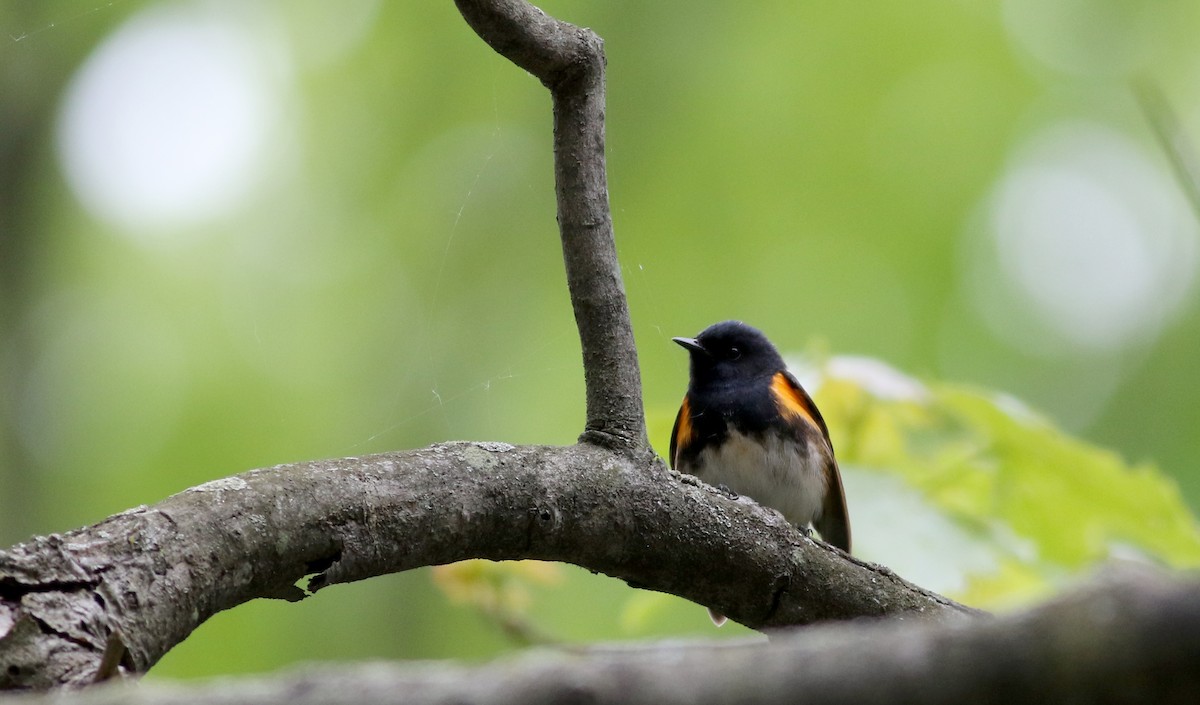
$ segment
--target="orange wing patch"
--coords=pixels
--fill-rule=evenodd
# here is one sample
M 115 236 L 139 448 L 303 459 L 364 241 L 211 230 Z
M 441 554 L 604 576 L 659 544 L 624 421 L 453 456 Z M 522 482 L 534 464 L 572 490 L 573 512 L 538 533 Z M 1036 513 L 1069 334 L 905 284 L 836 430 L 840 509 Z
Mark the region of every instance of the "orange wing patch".
M 811 401 L 805 393 L 792 384 L 785 373 L 779 372 L 774 375 L 771 387 L 775 400 L 781 414 L 795 416 L 805 419 L 810 423 L 819 428 L 823 428 L 823 424 L 817 420 L 815 410 Z
M 689 399 L 685 395 L 676 419 L 671 440 L 671 467 L 678 467 L 677 453 L 691 442 L 693 435 L 693 430 L 690 418 L 690 408 Z

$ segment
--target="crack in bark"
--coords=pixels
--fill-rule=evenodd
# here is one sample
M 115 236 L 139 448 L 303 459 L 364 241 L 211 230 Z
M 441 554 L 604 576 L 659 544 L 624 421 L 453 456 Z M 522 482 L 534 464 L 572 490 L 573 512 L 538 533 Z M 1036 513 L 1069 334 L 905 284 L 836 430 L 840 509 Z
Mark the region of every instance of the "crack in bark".
M 32 594 L 60 592 L 93 591 L 99 586 L 101 580 L 52 580 L 43 582 L 31 583 L 12 577 L 0 577 L 0 600 L 11 602 L 19 602 L 24 595 Z
M 342 558 L 341 548 L 339 547 L 335 553 L 315 559 L 310 560 L 305 563 L 306 575 L 323 573 Z
M 764 621 L 771 621 L 777 613 L 785 595 L 790 586 L 791 578 L 789 574 L 782 574 L 777 576 L 775 582 L 766 616 Z
M 56 628 L 37 614 L 26 610 L 25 616 L 33 622 L 45 634 L 59 638 L 84 650 L 94 650 L 97 646 L 90 641 Z
M 305 564 L 309 572 L 305 575 L 314 574 L 308 581 L 306 588 L 309 594 L 314 594 L 321 589 L 328 586 L 328 571 L 335 566 L 342 560 L 344 544 L 341 538 L 335 535 L 333 539 L 335 550 L 330 555 L 311 560 Z

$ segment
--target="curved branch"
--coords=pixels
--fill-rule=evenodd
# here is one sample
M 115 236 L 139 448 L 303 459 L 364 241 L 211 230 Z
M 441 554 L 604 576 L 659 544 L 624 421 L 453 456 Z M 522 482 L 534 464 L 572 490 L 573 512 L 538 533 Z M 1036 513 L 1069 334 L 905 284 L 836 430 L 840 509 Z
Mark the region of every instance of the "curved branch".
M 467 23 L 496 51 L 538 78 L 550 91 L 553 98 L 555 175 L 558 219 L 569 290 L 582 347 L 587 401 L 587 423 L 581 440 L 637 451 L 648 449 L 636 348 L 614 238 L 608 199 L 605 158 L 605 59 L 602 40 L 591 31 L 554 19 L 523 0 L 455 0 Z
M 802 536 L 778 514 L 744 499 L 732 500 L 687 476 L 597 446 L 517 447 L 496 443 L 453 443 L 415 451 L 277 466 L 211 482 L 64 535 L 37 538 L 0 555 L 0 688 L 38 688 L 90 682 L 114 631 L 124 636 L 126 671 L 144 672 L 209 616 L 260 596 L 300 600 L 306 593 L 295 584 L 311 574 L 310 590 L 392 572 L 472 558 L 561 560 L 616 577 L 639 587 L 676 594 L 710 606 L 751 627 L 761 628 L 853 617 L 910 614 L 946 621 L 976 612 L 907 583 L 884 568 L 847 559 L 841 552 Z

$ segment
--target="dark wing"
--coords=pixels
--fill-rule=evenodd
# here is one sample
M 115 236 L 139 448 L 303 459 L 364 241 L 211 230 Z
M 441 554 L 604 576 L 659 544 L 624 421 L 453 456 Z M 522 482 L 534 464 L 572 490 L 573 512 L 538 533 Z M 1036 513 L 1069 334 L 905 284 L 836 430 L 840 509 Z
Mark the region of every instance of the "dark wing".
M 776 375 L 773 385 L 783 404 L 792 412 L 808 418 L 819 428 L 828 448 L 827 462 L 824 469 L 827 488 L 820 517 L 812 523 L 825 541 L 850 554 L 851 548 L 851 533 L 844 489 L 826 424 L 816 405 L 806 391 L 791 373 L 785 370 Z
M 827 489 L 823 503 L 821 516 L 812 523 L 825 541 L 841 549 L 847 553 L 851 553 L 851 533 L 845 495 L 836 459 L 831 455 L 825 469 L 826 475 Z

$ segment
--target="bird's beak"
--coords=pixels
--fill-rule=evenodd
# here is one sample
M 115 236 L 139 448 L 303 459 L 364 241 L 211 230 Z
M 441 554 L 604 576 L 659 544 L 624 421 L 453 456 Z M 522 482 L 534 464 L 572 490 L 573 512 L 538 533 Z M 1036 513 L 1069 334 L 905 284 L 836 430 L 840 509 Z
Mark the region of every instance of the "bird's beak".
M 671 340 L 691 352 L 698 352 L 707 355 L 708 352 L 699 341 L 693 338 L 676 337 Z

